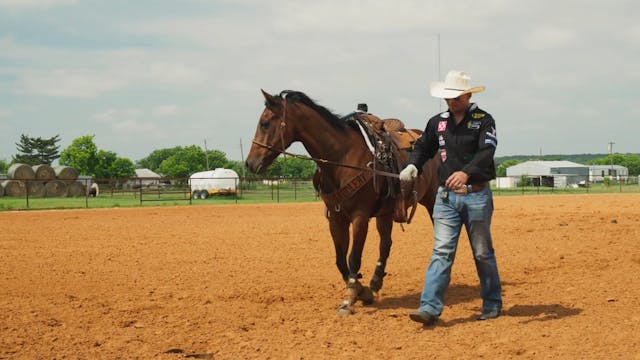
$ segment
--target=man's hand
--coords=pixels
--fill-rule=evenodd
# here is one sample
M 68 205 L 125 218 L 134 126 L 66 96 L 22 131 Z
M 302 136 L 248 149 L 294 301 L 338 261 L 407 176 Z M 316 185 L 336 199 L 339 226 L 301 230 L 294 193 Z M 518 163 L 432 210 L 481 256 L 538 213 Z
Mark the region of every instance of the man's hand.
M 400 180 L 405 182 L 409 182 L 416 178 L 418 174 L 418 170 L 413 164 L 409 164 L 400 172 L 399 176 Z
M 450 189 L 455 190 L 461 188 L 461 187 L 466 185 L 469 178 L 469 175 L 465 173 L 462 171 L 457 171 L 453 173 L 452 173 L 445 183 L 445 186 Z

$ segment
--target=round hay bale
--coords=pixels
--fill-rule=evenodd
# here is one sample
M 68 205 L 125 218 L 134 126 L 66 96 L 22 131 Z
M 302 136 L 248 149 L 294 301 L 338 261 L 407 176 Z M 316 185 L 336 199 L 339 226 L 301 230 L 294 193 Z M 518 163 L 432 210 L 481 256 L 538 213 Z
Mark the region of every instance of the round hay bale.
M 6 180 L 2 182 L 2 186 L 4 190 L 6 196 L 20 197 L 24 197 L 26 194 L 26 187 L 24 182 L 16 180 Z
M 36 180 L 55 180 L 56 178 L 56 174 L 53 168 L 49 165 L 45 164 L 40 164 L 42 165 L 35 165 L 31 167 L 34 171 Z
M 40 181 L 27 181 L 26 184 L 29 196 L 32 197 L 44 197 L 45 193 L 44 182 Z
M 7 172 L 7 177 L 10 179 L 18 179 L 31 180 L 35 179 L 35 173 L 31 166 L 24 164 L 19 163 L 15 163 L 10 166 Z
M 58 166 L 54 168 L 56 176 L 58 180 L 76 180 L 78 176 L 78 173 L 76 169 L 72 167 L 66 166 Z
M 46 183 L 44 187 L 45 189 L 45 197 L 67 197 L 68 193 L 68 187 L 66 183 L 62 181 L 58 180 L 54 180 Z
M 79 197 L 84 196 L 86 195 L 86 191 L 85 187 L 83 183 L 79 181 L 72 181 L 67 184 L 68 186 L 68 196 L 71 197 Z

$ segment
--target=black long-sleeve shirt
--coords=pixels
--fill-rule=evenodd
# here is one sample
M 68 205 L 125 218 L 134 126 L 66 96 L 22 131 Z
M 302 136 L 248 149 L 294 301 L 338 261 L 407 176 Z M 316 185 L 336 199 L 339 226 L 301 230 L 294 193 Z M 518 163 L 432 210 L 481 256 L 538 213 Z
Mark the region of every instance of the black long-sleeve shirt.
M 438 178 L 443 185 L 453 172 L 462 171 L 469 175 L 468 185 L 488 181 L 496 177 L 494 155 L 497 144 L 495 122 L 492 116 L 472 103 L 467 111 L 463 120 L 457 125 L 452 115 L 447 111 L 432 117 L 428 122 L 424 132 L 416 142 L 407 163 L 414 164 L 420 170 L 423 164 L 440 150 L 442 163 L 438 169 Z

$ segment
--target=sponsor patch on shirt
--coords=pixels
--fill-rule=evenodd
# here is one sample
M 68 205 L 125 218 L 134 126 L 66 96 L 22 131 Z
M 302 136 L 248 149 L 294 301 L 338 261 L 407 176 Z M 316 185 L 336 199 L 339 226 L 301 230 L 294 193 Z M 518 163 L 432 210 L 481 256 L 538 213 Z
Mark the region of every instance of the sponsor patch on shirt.
M 497 147 L 497 143 L 495 139 L 487 138 L 486 138 L 484 142 L 486 143 L 484 144 L 489 144 L 493 146 L 493 147 Z
M 438 124 L 437 132 L 444 132 L 446 130 L 447 122 L 448 121 L 440 121 Z
M 441 146 L 442 148 L 445 144 L 445 141 L 443 135 L 439 135 L 438 138 L 440 148 Z
M 480 129 L 481 123 L 481 121 L 468 121 L 467 126 L 470 129 Z
M 485 115 L 484 113 L 474 113 L 470 115 L 472 116 L 472 118 L 476 119 L 480 119 L 486 116 Z
M 442 149 L 440 153 L 442 162 L 445 162 L 447 158 L 447 156 L 446 149 Z
M 489 131 L 485 132 L 485 140 L 484 142 L 485 144 L 489 144 L 495 147 L 497 147 L 497 139 L 495 127 L 494 129 L 493 126 L 490 132 Z

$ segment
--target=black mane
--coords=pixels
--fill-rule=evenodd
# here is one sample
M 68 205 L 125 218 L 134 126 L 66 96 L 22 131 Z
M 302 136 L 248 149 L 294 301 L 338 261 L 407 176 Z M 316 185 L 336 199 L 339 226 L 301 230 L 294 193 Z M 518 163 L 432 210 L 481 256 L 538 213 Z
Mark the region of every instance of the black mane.
M 341 116 L 334 113 L 330 110 L 320 105 L 319 105 L 305 94 L 303 92 L 290 90 L 284 90 L 280 93 L 280 97 L 292 103 L 298 102 L 303 104 L 309 107 L 315 111 L 319 114 L 333 127 L 341 130 L 345 129 L 347 125 L 345 121 L 341 117 Z

